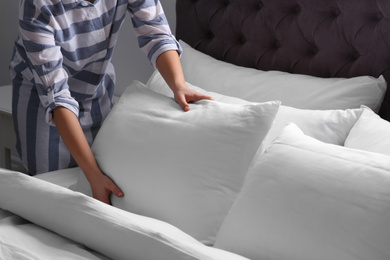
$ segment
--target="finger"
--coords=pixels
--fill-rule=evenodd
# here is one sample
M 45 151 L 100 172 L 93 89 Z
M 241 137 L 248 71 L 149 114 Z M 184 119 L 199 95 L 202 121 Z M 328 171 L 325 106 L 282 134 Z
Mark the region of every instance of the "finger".
M 111 190 L 112 194 L 113 192 L 115 196 L 119 197 L 123 197 L 124 195 L 122 190 L 117 187 L 119 186 L 113 185 L 110 190 Z
M 123 197 L 124 195 L 124 194 L 120 188 L 111 180 L 110 179 L 106 189 L 111 193 L 112 193 L 116 196 L 119 197 Z
M 111 192 L 116 196 L 119 197 L 123 197 L 124 195 L 124 193 L 115 185 L 111 188 Z
M 202 99 L 211 100 L 215 100 L 210 96 L 208 96 L 203 94 L 199 94 L 197 97 L 198 100 L 204 100 Z
M 201 100 L 215 100 L 212 97 L 205 94 L 199 92 L 193 91 L 190 95 L 186 96 L 188 102 L 193 102 Z
M 186 100 L 185 96 L 183 95 L 179 96 L 176 99 L 177 103 L 181 106 L 184 111 L 189 111 L 190 109 L 190 107 Z

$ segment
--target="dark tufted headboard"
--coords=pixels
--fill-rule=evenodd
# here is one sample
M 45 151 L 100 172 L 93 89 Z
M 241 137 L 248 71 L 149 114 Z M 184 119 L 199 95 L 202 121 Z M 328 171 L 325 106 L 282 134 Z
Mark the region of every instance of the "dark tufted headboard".
M 390 0 L 177 0 L 176 8 L 177 18 L 176 34 L 178 39 L 182 39 L 193 47 L 216 58 L 233 64 L 265 70 L 276 70 L 325 77 L 349 77 L 365 75 L 378 76 L 383 75 L 390 84 Z M 390 86 L 379 114 L 384 118 L 390 121 Z

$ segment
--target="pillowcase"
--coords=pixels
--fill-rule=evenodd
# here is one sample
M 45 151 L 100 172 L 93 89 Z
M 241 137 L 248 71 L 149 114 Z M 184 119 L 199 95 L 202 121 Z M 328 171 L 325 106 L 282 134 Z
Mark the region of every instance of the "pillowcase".
M 125 195 L 122 199 L 113 196 L 111 201 L 114 206 L 139 214 L 159 219 L 174 225 L 206 244 L 213 244 L 218 230 L 244 180 L 245 174 L 254 155 L 271 126 L 279 107 L 279 101 L 238 105 L 205 100 L 190 104 L 191 110 L 185 113 L 174 100 L 150 90 L 139 82 L 134 82 L 123 94 L 118 102 L 105 120 L 92 146 L 92 150 L 100 167 L 123 191 Z
M 172 91 L 161 75 L 158 70 L 155 70 L 152 74 L 147 83 L 146 82 L 146 87 L 156 92 L 169 97 L 173 97 L 174 96 Z M 226 103 L 233 104 L 238 104 L 243 105 L 248 104 L 252 104 L 255 102 L 251 102 L 243 99 L 225 95 L 220 94 L 215 92 L 207 91 L 204 89 L 194 85 L 188 82 L 186 82 L 187 86 L 192 89 L 196 91 L 207 95 L 213 97 L 214 100 Z
M 390 155 L 390 122 L 386 121 L 376 114 L 371 110 L 369 108 L 365 107 L 364 111 L 351 130 L 345 141 L 345 146 L 352 148 L 358 149 Z
M 207 90 L 256 102 L 262 102 L 270 100 L 280 100 L 283 105 L 304 109 L 339 109 L 358 108 L 363 104 L 378 112 L 386 91 L 387 86 L 383 76 L 377 78 L 366 76 L 357 77 L 348 79 L 344 78 L 322 78 L 276 71 L 264 71 L 237 66 L 221 61 L 215 59 L 194 49 L 183 41 L 180 41 L 183 51 L 181 61 L 186 80 L 195 85 Z
M 281 132 L 288 123 L 294 123 L 307 135 L 326 143 L 334 144 L 343 146 L 346 139 L 350 131 L 363 112 L 363 108 L 355 109 L 349 109 L 343 110 L 339 109 L 335 110 L 313 110 L 301 109 L 285 106 L 281 106 L 270 131 L 262 145 L 264 149 L 271 145 L 273 141 Z
M 231 253 L 206 246 L 173 226 L 158 220 L 130 213 L 103 203 L 82 194 L 30 176 L 16 172 L 0 169 L 0 207 L 10 211 L 36 224 L 103 254 L 111 259 L 131 259 L 144 260 L 157 259 L 161 260 L 184 259 L 242 260 L 247 259 Z M 62 240 L 53 238 L 53 244 Z M 68 246 L 68 250 L 73 249 Z M 19 244 L 18 246 L 27 246 Z
M 350 131 L 364 110 L 363 108 L 341 110 L 343 109 L 331 110 L 317 110 L 299 109 L 287 106 L 281 105 L 274 122 L 268 134 L 262 143 L 262 147 L 259 152 L 260 155 L 272 142 L 280 133 L 287 124 L 291 122 L 295 123 L 305 134 L 327 143 L 343 145 Z M 173 94 L 169 87 L 164 80 L 159 72 L 155 71 L 147 82 L 147 87 L 157 92 L 168 96 L 173 97 Z M 216 100 L 222 102 L 234 104 L 249 104 L 249 102 L 245 100 L 220 94 L 213 92 L 209 92 L 199 87 L 193 85 L 187 82 L 188 87 L 204 94 L 211 96 Z
M 327 144 L 307 136 L 294 124 L 290 124 L 266 151 L 249 174 L 241 191 L 224 222 L 218 234 L 215 247 L 241 254 L 252 259 L 262 259 L 277 260 L 281 259 L 302 260 L 318 260 L 341 259 L 345 260 L 368 259 L 384 260 L 390 258 L 390 157 L 384 155 Z

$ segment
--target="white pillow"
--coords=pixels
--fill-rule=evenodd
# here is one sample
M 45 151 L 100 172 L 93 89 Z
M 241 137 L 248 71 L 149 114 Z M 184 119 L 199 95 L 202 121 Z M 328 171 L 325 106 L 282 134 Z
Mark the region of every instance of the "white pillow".
M 236 66 L 213 58 L 194 49 L 183 41 L 180 41 L 183 51 L 181 61 L 186 80 L 190 83 L 207 90 L 256 102 L 262 102 L 272 100 L 280 100 L 283 105 L 304 109 L 338 109 L 359 108 L 362 104 L 367 106 L 375 111 L 379 111 L 381 103 L 384 97 L 387 86 L 383 76 L 377 78 L 366 76 L 357 77 L 348 79 L 342 78 L 322 78 L 288 73 L 276 71 L 264 71 Z
M 369 151 L 374 152 L 390 155 L 390 122 L 383 119 L 368 108 L 365 108 L 363 113 L 358 120 L 351 130 L 345 141 L 345 146 L 352 148 L 360 149 Z
M 337 259 L 348 260 L 365 259 L 386 260 L 390 258 L 390 156 L 362 151 L 324 143 L 303 134 L 296 125 L 290 124 L 266 151 L 249 174 L 241 191 L 224 222 L 218 234 L 215 246 L 254 259 L 278 260 L 282 259 L 299 260 L 322 260 Z
M 311 110 L 301 109 L 285 106 L 280 106 L 280 108 L 273 125 L 269 133 L 263 143 L 263 147 L 267 148 L 280 133 L 288 123 L 294 123 L 307 135 L 324 142 L 343 146 L 346 139 L 350 131 L 363 112 L 363 108 L 355 109 L 349 109 L 343 110 L 339 109 L 335 110 Z
M 205 100 L 190 104 L 191 110 L 185 113 L 174 100 L 150 90 L 138 82 L 134 82 L 123 94 L 118 102 L 105 120 L 93 144 L 92 149 L 102 171 L 112 178 L 125 194 L 123 198 L 112 197 L 112 205 L 139 214 L 163 220 L 176 226 L 205 244 L 213 244 L 218 230 L 234 199 L 242 184 L 249 165 L 260 144 L 271 126 L 279 107 L 279 101 L 256 104 L 237 105 Z
M 244 260 L 244 258 L 229 252 L 206 246 L 173 226 L 158 220 L 138 215 L 113 207 L 81 194 L 45 181 L 16 172 L 0 169 L 0 207 L 10 211 L 36 224 L 84 245 L 113 259 L 131 259 L 144 260 L 157 259 L 161 260 L 186 259 Z M 54 243 L 63 241 L 52 236 Z M 29 246 L 19 244 L 18 246 Z M 68 250 L 72 249 L 69 245 Z
M 362 113 L 364 108 L 340 110 L 342 109 L 332 110 L 317 110 L 299 109 L 287 106 L 281 105 L 274 122 L 267 136 L 262 143 L 262 147 L 259 152 L 260 155 L 272 142 L 280 133 L 287 124 L 291 122 L 295 123 L 305 134 L 327 143 L 343 145 L 351 129 Z M 172 92 L 158 71 L 155 71 L 147 82 L 147 87 L 157 92 L 173 98 Z M 213 97 L 216 100 L 223 102 L 234 104 L 249 104 L 249 102 L 245 100 L 216 93 L 207 91 L 199 87 L 193 85 L 187 82 L 188 87 L 197 91 Z
M 156 92 L 169 97 L 173 97 L 174 96 L 172 91 L 167 84 L 158 70 L 155 70 L 152 74 L 147 83 L 146 82 L 146 87 Z M 251 102 L 246 100 L 221 94 L 214 92 L 204 90 L 204 89 L 194 85 L 188 82 L 186 82 L 187 86 L 192 89 L 196 91 L 207 95 L 213 97 L 214 100 L 230 104 L 240 104 L 238 105 L 252 104 L 256 102 Z

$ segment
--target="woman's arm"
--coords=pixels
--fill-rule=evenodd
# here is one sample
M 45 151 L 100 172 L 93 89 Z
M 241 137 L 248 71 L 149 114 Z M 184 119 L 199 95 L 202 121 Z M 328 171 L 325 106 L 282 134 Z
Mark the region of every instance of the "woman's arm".
M 192 102 L 197 101 L 203 99 L 207 99 L 212 100 L 212 98 L 206 95 L 197 92 L 193 90 L 188 88 L 186 84 L 180 60 L 178 53 L 174 50 L 170 50 L 163 53 L 157 58 L 156 62 L 156 66 L 162 76 L 174 93 L 174 97 L 177 103 L 182 107 L 184 111 L 188 111 L 190 108 L 187 102 Z
M 213 99 L 188 88 L 185 81 L 181 65 L 178 52 L 180 53 L 181 49 L 180 45 L 172 34 L 160 1 L 142 1 L 128 0 L 128 9 L 130 13 L 141 50 L 144 51 L 153 66 L 158 69 L 162 76 L 174 93 L 174 97 L 177 103 L 186 111 L 190 109 L 188 102 L 197 101 L 203 99 Z
M 73 157 L 85 175 L 89 182 L 93 193 L 93 197 L 105 203 L 110 204 L 109 196 L 113 192 L 116 196 L 120 197 L 124 196 L 123 192 L 117 187 L 113 181 L 101 172 L 80 125 L 78 119 L 75 114 L 66 108 L 62 107 L 58 107 L 53 110 L 53 120 L 65 144 Z

